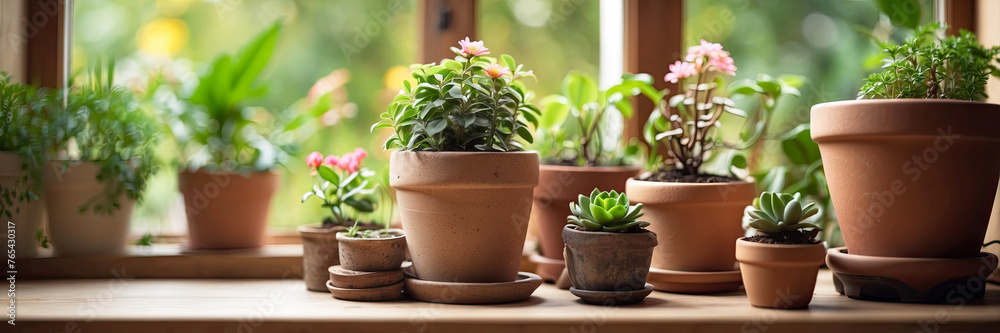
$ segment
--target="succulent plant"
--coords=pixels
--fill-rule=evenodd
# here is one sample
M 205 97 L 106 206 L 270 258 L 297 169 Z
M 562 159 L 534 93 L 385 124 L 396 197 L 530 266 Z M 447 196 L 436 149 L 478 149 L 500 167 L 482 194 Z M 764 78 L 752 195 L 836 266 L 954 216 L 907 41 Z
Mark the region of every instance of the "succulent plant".
M 589 196 L 579 195 L 578 199 L 579 203 L 570 202 L 570 210 L 574 215 L 567 216 L 568 221 L 584 229 L 593 231 L 624 232 L 641 228 L 649 225 L 650 223 L 636 220 L 644 214 L 640 211 L 644 205 L 640 203 L 631 207 L 629 200 L 624 193 L 619 193 L 615 191 L 605 192 L 595 188 Z
M 791 194 L 785 193 L 763 192 L 759 198 L 754 200 L 753 206 L 745 211 L 749 225 L 760 232 L 767 234 L 776 234 L 810 228 L 817 232 L 823 229 L 813 224 L 802 222 L 820 211 L 814 202 L 806 204 L 800 193 Z

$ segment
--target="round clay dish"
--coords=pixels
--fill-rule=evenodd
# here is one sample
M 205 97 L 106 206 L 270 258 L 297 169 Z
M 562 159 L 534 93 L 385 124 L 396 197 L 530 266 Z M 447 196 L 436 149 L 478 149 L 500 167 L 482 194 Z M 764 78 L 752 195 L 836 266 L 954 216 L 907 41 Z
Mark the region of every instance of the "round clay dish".
M 328 281 L 327 286 L 333 297 L 340 299 L 354 301 L 385 301 L 394 300 L 400 298 L 405 284 L 403 281 L 387 286 L 375 288 L 353 289 L 333 287 L 332 282 Z
M 383 271 L 369 272 L 349 270 L 343 268 L 339 265 L 329 267 L 330 283 L 335 287 L 349 289 L 354 289 L 373 288 L 392 285 L 402 281 L 403 277 L 402 269 L 391 271 Z
M 997 268 L 998 262 L 998 256 L 989 252 L 983 252 L 978 256 L 970 258 L 921 258 L 899 257 L 879 257 L 848 254 L 846 246 L 828 250 L 826 260 L 827 264 L 835 273 L 892 278 L 900 281 L 918 290 L 927 290 L 944 281 L 952 279 L 980 275 L 986 272 L 985 276 Z
M 580 298 L 590 304 L 609 306 L 624 305 L 632 304 L 640 302 L 654 290 L 653 284 L 646 283 L 644 289 L 624 291 L 598 291 L 580 290 L 572 287 L 569 289 L 572 294 Z
M 406 286 L 406 294 L 417 300 L 436 303 L 459 304 L 492 304 L 514 302 L 528 299 L 531 295 L 543 282 L 541 277 L 533 273 L 519 272 L 516 280 L 511 282 L 487 283 L 473 283 L 428 281 L 418 279 L 407 273 L 405 280 Z
M 676 293 L 698 294 L 717 293 L 737 290 L 742 284 L 742 278 L 739 270 L 712 272 L 694 272 L 660 269 L 651 267 L 648 276 L 647 281 L 653 285 L 655 290 Z

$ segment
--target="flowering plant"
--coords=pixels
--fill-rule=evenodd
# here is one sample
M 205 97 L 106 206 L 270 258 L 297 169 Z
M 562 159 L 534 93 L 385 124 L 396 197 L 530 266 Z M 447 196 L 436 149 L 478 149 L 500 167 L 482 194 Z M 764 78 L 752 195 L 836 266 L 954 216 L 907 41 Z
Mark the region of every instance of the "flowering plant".
M 665 75 L 664 80 L 673 83 L 679 83 L 682 91 L 665 102 L 661 99 L 652 99 L 658 108 L 652 112 L 643 129 L 643 137 L 650 145 L 647 168 L 656 172 L 645 180 L 664 181 L 684 180 L 704 176 L 700 169 L 712 150 L 720 147 L 739 151 L 752 147 L 766 130 L 768 116 L 775 109 L 777 100 L 782 94 L 799 95 L 797 88 L 804 80 L 795 76 L 787 76 L 776 79 L 766 75 L 760 75 L 757 80 L 744 80 L 729 87 L 728 94 L 749 96 L 760 95 L 760 107 L 752 113 L 737 108 L 734 101 L 728 97 L 723 76 L 734 76 L 737 69 L 731 56 L 721 45 L 702 40 L 700 45 L 690 47 L 684 61 L 677 61 L 669 66 L 670 72 Z M 723 125 L 719 121 L 725 112 L 747 120 L 739 143 L 724 142 L 716 131 Z M 729 166 L 741 169 L 747 166 L 746 156 L 733 154 Z M 656 154 L 661 143 L 667 148 L 666 157 Z
M 309 197 L 316 197 L 322 201 L 322 207 L 329 209 L 332 216 L 323 221 L 323 227 L 331 227 L 335 225 L 348 225 L 352 219 L 357 223 L 357 216 L 349 217 L 348 207 L 357 214 L 373 212 L 377 203 L 373 195 L 375 191 L 375 185 L 369 181 L 370 177 L 374 176 L 374 172 L 361 167 L 362 160 L 367 156 L 367 152 L 361 148 L 357 148 L 352 152 L 347 153 L 339 157 L 331 155 L 325 157 L 319 152 L 313 152 L 306 157 L 306 163 L 316 177 L 316 181 L 311 190 L 304 193 L 301 200 L 303 204 Z
M 371 130 L 390 127 L 396 132 L 384 143 L 384 149 L 397 148 L 416 151 L 516 151 L 522 149 L 519 137 L 530 143 L 533 139 L 527 124 L 538 125 L 539 109 L 529 102 L 532 95 L 519 79 L 526 76 L 534 76 L 531 71 L 523 71 L 510 55 L 502 55 L 500 60 L 484 56 L 490 53 L 481 41 L 471 41 L 467 38 L 459 42 L 460 48 L 451 47 L 457 56 L 453 59 L 443 59 L 440 64 L 413 65 L 411 75 L 416 81 L 415 87 L 408 81 Z

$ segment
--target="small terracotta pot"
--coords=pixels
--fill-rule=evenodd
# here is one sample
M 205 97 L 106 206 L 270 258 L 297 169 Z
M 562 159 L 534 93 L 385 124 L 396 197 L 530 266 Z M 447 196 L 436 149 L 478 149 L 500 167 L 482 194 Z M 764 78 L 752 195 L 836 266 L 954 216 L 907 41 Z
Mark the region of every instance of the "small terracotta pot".
M 755 183 L 748 181 L 739 181 L 724 183 L 683 183 L 642 181 L 632 178 L 626 182 L 626 193 L 633 203 L 643 203 L 644 220 L 651 224 L 646 228 L 658 235 L 658 245 L 653 253 L 652 267 L 669 270 L 702 272 L 717 271 L 733 271 L 735 264 L 735 240 L 743 236 L 744 232 L 740 221 L 744 208 L 751 203 L 757 193 Z
M 193 172 L 185 170 L 179 173 L 179 189 L 184 197 L 188 224 L 189 242 L 188 246 L 192 249 L 204 250 L 221 249 L 255 248 L 264 245 L 264 237 L 271 200 L 278 187 L 279 176 L 272 172 L 259 172 L 246 176 L 230 173 L 213 173 L 202 171 Z
M 567 216 L 571 215 L 569 208 L 569 202 L 575 202 L 580 194 L 589 195 L 594 188 L 598 188 L 603 191 L 615 191 L 624 192 L 626 179 L 638 175 L 641 169 L 633 166 L 613 167 L 585 167 L 550 165 L 541 165 L 539 171 L 539 185 L 534 188 L 533 215 L 533 220 L 538 223 L 538 236 L 543 256 L 552 259 L 563 260 L 562 254 L 564 245 L 562 238 L 562 231 L 567 222 Z M 539 273 L 546 280 L 555 280 L 562 271 L 562 267 L 554 267 L 553 272 Z
M 402 229 L 389 229 L 390 238 L 367 238 L 347 237 L 345 232 L 338 232 L 335 237 L 339 243 L 340 266 L 346 270 L 361 271 L 382 271 L 399 270 L 402 263 L 405 259 L 406 239 Z
M 100 169 L 98 165 L 90 162 L 78 163 L 71 163 L 64 168 L 64 161 L 51 161 L 43 174 L 46 197 L 51 204 L 45 206 L 49 217 L 49 236 L 57 256 L 119 255 L 124 253 L 127 240 L 130 219 L 135 202 L 123 194 L 118 199 L 121 207 L 110 215 L 102 214 L 95 214 L 90 207 L 83 213 L 79 212 L 80 207 L 84 206 L 96 196 L 104 196 L 105 185 L 96 179 Z
M 396 190 L 401 215 L 415 274 L 421 280 L 456 282 L 510 282 L 517 278 L 531 209 L 533 188 L 538 184 L 538 155 L 534 152 L 424 152 L 394 151 L 391 156 L 389 182 Z
M 750 304 L 757 307 L 781 309 L 798 309 L 807 307 L 812 298 L 819 269 L 824 262 L 826 251 L 822 243 L 810 244 L 769 244 L 745 241 L 743 237 L 736 241 L 736 257 L 739 263 L 743 281 Z
M 45 214 L 44 197 L 40 190 L 35 190 L 35 194 L 41 197 L 39 201 L 16 202 L 17 198 L 10 209 L 12 214 L 10 221 L 15 223 L 14 228 L 16 240 L 15 248 L 16 258 L 32 258 L 38 256 L 38 245 L 34 237 L 36 231 L 42 228 L 45 222 Z M 26 175 L 27 171 L 22 169 L 22 160 L 18 153 L 0 152 L 0 186 L 21 191 L 25 189 L 26 184 L 19 184 L 19 179 Z
M 813 106 L 811 113 L 811 135 L 819 146 L 833 202 L 848 251 L 862 256 L 941 258 L 969 258 L 979 255 L 987 228 L 1000 176 L 1000 131 L 986 124 L 1000 124 L 1000 105 L 977 102 L 934 99 L 898 99 L 894 100 L 862 100 L 825 103 Z
M 333 286 L 338 288 L 355 289 L 376 288 L 396 284 L 404 279 L 404 274 L 402 268 L 388 271 L 357 271 L 344 269 L 339 265 L 329 266 L 329 283 Z
M 576 225 L 566 225 L 563 229 L 562 236 L 565 243 L 565 253 L 568 272 L 574 288 L 593 291 L 627 291 L 644 289 L 646 283 L 654 248 L 657 244 L 657 234 L 647 231 L 632 233 L 603 232 L 599 231 L 580 231 Z
M 314 291 L 328 292 L 327 281 L 330 277 L 329 268 L 335 265 L 339 265 L 339 247 L 336 235 L 337 233 L 346 229 L 345 227 L 339 226 L 331 228 L 321 228 L 319 224 L 299 226 L 297 229 L 302 238 L 303 250 L 303 277 L 307 290 Z

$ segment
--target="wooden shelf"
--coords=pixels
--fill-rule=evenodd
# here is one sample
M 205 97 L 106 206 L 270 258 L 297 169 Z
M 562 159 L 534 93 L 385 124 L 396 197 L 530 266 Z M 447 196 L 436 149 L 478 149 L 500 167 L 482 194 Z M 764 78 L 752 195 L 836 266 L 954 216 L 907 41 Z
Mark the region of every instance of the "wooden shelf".
M 725 331 L 732 332 L 863 332 L 888 331 L 911 332 L 930 331 L 997 332 L 1000 327 L 1000 287 L 990 284 L 982 300 L 961 304 L 926 305 L 871 302 L 850 299 L 835 292 L 830 271 L 821 270 L 815 297 L 809 309 L 793 311 L 760 309 L 749 306 L 743 291 L 707 296 L 686 295 L 654 292 L 642 304 L 609 308 L 584 304 L 567 291 L 545 283 L 528 301 L 490 306 L 444 305 L 403 300 L 380 303 L 349 302 L 333 299 L 328 293 L 307 292 L 299 279 L 114 279 L 17 281 L 17 328 L 22 332 L 80 331 L 121 332 L 299 332 L 310 331 L 429 332 L 473 331 L 478 332 L 661 332 Z

